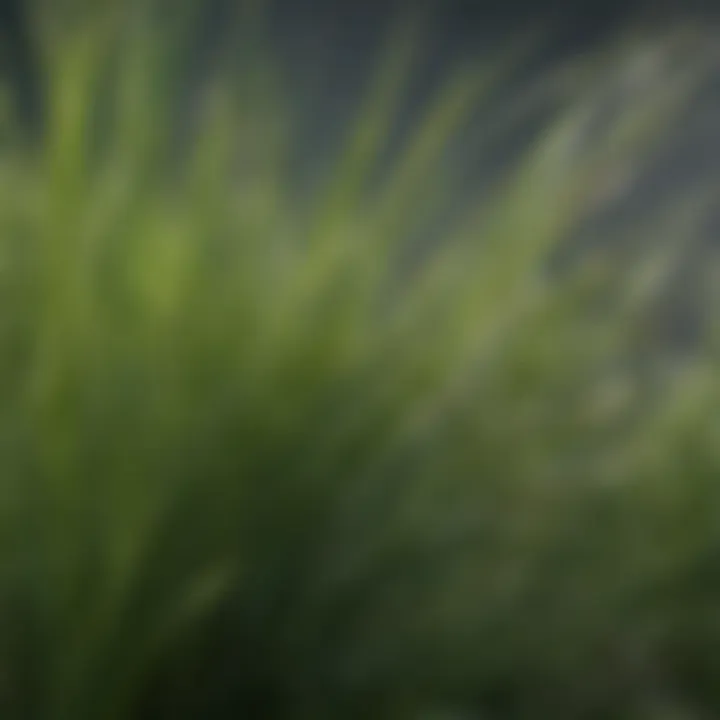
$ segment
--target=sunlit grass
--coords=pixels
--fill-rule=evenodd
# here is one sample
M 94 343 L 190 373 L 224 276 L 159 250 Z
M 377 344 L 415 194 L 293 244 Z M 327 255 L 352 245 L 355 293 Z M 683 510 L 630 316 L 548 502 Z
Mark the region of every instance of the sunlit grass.
M 389 172 L 375 178 L 412 63 L 413 39 L 393 46 L 335 163 L 302 208 L 288 179 L 288 151 L 297 138 L 283 120 L 282 83 L 273 85 L 260 60 L 230 66 L 229 54 L 209 91 L 183 106 L 182 43 L 141 2 L 135 14 L 118 2 L 62 19 L 46 4 L 34 15 L 48 105 L 42 142 L 28 148 L 7 129 L 0 156 L 0 533 L 0 711 L 3 717 L 66 720 L 154 717 L 414 718 L 434 704 L 495 708 L 498 717 L 665 717 L 648 709 L 662 688 L 671 703 L 713 702 L 709 651 L 717 636 L 712 607 L 720 591 L 712 576 L 712 555 L 718 548 L 713 362 L 708 353 L 655 393 L 633 364 L 645 318 L 706 200 L 695 194 L 626 231 L 656 233 L 658 247 L 625 254 L 606 245 L 555 275 L 550 261 L 596 211 L 598 194 L 628 162 L 640 165 L 653 149 L 646 141 L 688 90 L 687 64 L 632 98 L 587 142 L 588 125 L 601 98 L 591 87 L 577 92 L 493 193 L 469 203 L 422 263 L 406 260 L 416 235 L 448 206 L 452 175 L 443 158 L 489 92 L 494 72 L 471 68 L 452 76 L 409 135 Z

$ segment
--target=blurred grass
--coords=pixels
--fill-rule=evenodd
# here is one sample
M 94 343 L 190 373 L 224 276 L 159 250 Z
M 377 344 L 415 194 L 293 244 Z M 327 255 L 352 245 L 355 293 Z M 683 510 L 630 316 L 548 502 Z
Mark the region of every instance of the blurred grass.
M 591 249 L 571 269 L 552 274 L 549 260 L 595 212 L 597 194 L 617 169 L 651 159 L 661 130 L 700 72 L 692 63 L 637 92 L 586 142 L 600 96 L 591 85 L 577 91 L 491 196 L 470 202 L 423 261 L 406 265 L 416 234 L 452 200 L 445 155 L 496 78 L 481 67 L 456 74 L 429 107 L 380 182 L 375 178 L 412 63 L 413 41 L 391 47 L 362 113 L 308 207 L 297 207 L 286 167 L 293 134 L 269 56 L 220 57 L 216 83 L 187 102 L 182 73 L 191 14 L 169 29 L 164 4 L 107 2 L 96 4 L 39 3 L 33 17 L 48 102 L 42 142 L 28 148 L 9 116 L 0 152 L 0 554 L 0 711 L 2 717 L 63 720 L 140 718 L 420 718 L 434 706 L 467 708 L 499 718 L 701 718 L 720 711 L 715 672 L 718 531 L 716 361 L 710 345 L 655 390 L 635 361 L 648 314 L 665 286 L 665 269 L 690 238 L 703 206 L 696 194 L 626 232 L 656 232 L 655 247 Z M 256 27 L 241 17 L 237 27 L 257 41 Z

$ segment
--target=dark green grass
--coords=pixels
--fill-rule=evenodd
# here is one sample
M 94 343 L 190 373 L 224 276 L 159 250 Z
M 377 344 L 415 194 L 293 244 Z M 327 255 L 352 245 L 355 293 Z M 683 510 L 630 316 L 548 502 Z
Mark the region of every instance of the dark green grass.
M 695 704 L 717 712 L 714 671 L 717 530 L 715 362 L 709 349 L 655 391 L 632 365 L 650 309 L 705 200 L 695 195 L 627 229 L 629 235 L 655 232 L 654 248 L 616 257 L 607 245 L 557 277 L 549 276 L 546 262 L 593 210 L 597 190 L 619 165 L 644 162 L 658 118 L 678 104 L 694 75 L 678 70 L 633 99 L 588 146 L 581 141 L 599 95 L 588 88 L 573 98 L 491 196 L 469 203 L 426 262 L 401 271 L 413 236 L 451 201 L 443 153 L 487 91 L 494 68 L 456 73 L 416 124 L 390 171 L 373 181 L 412 56 L 396 43 L 327 178 L 300 209 L 284 161 L 294 136 L 262 62 L 219 65 L 225 71 L 185 127 L 176 120 L 182 53 L 170 27 L 122 4 L 109 2 L 64 15 L 45 3 L 33 16 L 48 103 L 43 140 L 29 148 L 7 124 L 0 157 L 0 709 L 3 718 L 58 720 L 150 718 L 419 718 L 432 707 L 486 708 L 493 718 L 659 718 L 675 703 L 688 719 Z

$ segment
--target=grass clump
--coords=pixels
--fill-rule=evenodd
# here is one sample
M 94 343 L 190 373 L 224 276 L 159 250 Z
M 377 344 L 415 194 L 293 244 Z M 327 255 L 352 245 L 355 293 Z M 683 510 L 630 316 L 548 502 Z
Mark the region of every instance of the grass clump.
M 61 13 L 46 3 L 34 15 L 47 107 L 42 138 L 28 147 L 9 123 L 0 153 L 0 674 L 2 717 L 65 720 L 144 717 L 417 718 L 436 705 L 487 710 L 494 717 L 660 717 L 671 704 L 715 706 L 712 659 L 716 493 L 712 374 L 699 359 L 657 393 L 637 366 L 638 337 L 684 234 L 698 215 L 697 196 L 648 222 L 663 231 L 653 253 L 637 252 L 621 273 L 609 245 L 558 272 L 551 261 L 595 211 L 596 189 L 624 162 L 640 163 L 659 112 L 675 106 L 690 77 L 679 71 L 625 105 L 588 146 L 582 142 L 600 96 L 587 88 L 564 109 L 484 202 L 469 203 L 423 260 L 413 250 L 418 234 L 451 203 L 452 171 L 442 161 L 489 88 L 480 70 L 457 74 L 419 120 L 379 181 L 373 174 L 384 153 L 411 58 L 395 45 L 355 127 L 312 196 L 299 204 L 287 167 L 293 128 L 260 64 L 221 62 L 224 73 L 208 94 L 188 93 L 174 28 L 161 27 L 162 5 L 108 3 Z

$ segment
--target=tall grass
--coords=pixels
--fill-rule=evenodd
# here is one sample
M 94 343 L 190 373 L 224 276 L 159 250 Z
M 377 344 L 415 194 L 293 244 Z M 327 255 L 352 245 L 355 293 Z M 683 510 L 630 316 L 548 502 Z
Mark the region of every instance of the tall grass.
M 189 101 L 183 87 L 183 46 L 159 5 L 105 2 L 70 13 L 46 2 L 33 14 L 47 100 L 43 137 L 29 147 L 9 117 L 0 154 L 0 711 L 2 717 L 62 720 L 147 718 L 419 718 L 434 707 L 482 710 L 494 717 L 668 717 L 674 703 L 689 718 L 696 703 L 712 715 L 720 706 L 715 687 L 717 513 L 714 360 L 709 349 L 656 390 L 635 363 L 649 311 L 701 208 L 696 194 L 627 231 L 655 233 L 655 249 L 618 254 L 609 242 L 560 272 L 549 262 L 595 212 L 598 193 L 617 169 L 644 162 L 658 118 L 677 106 L 693 77 L 684 65 L 633 98 L 587 141 L 600 91 L 579 90 L 490 195 L 467 204 L 423 259 L 409 259 L 415 238 L 453 200 L 446 151 L 474 117 L 495 76 L 479 68 L 455 74 L 411 130 L 389 171 L 375 177 L 412 63 L 412 41 L 392 47 L 358 119 L 311 198 L 299 205 L 288 175 L 293 116 L 260 62 L 221 60 L 217 84 Z

